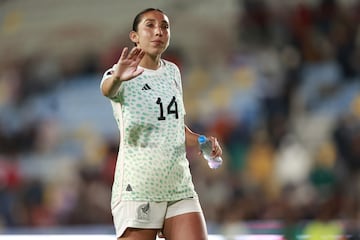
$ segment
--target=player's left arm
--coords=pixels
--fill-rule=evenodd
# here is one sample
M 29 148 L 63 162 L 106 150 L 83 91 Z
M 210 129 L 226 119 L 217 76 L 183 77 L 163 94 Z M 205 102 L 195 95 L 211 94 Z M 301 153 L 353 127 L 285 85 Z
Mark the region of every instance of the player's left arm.
M 190 128 L 185 125 L 185 141 L 187 146 L 198 146 L 198 138 L 200 135 L 200 134 L 193 132 Z M 222 155 L 222 149 L 216 137 L 210 136 L 208 137 L 212 143 L 213 155 L 217 157 Z
M 196 146 L 198 143 L 198 137 L 201 135 L 196 133 L 191 130 L 190 129 L 189 127 L 185 126 L 185 141 L 187 146 Z

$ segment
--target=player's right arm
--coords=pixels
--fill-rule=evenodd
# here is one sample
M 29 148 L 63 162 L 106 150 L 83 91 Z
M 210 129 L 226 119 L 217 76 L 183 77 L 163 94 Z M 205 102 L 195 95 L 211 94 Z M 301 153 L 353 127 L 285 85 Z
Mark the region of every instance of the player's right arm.
M 122 82 L 130 80 L 136 77 L 142 73 L 143 69 L 138 67 L 139 64 L 144 55 L 144 51 L 137 47 L 133 47 L 129 53 L 129 48 L 125 47 L 122 51 L 121 55 L 118 61 L 113 70 L 103 82 L 101 86 L 101 90 L 103 95 L 107 97 L 111 97 L 116 94 Z

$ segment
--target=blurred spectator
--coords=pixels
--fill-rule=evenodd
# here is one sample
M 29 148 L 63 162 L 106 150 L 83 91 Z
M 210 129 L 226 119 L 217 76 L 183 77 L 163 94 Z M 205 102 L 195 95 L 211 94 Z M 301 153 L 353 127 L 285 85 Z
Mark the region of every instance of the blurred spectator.
M 356 194 L 360 194 L 360 179 L 359 181 L 360 173 L 360 151 L 359 147 L 360 139 L 360 98 L 356 97 L 352 103 L 350 111 L 345 115 L 340 117 L 334 129 L 334 140 L 336 145 L 337 153 L 341 162 L 340 161 L 340 166 L 345 167 L 346 174 L 344 176 L 346 179 L 344 184 L 351 182 L 354 187 Z
M 289 134 L 289 135 L 285 137 L 280 146 L 275 157 L 274 164 L 274 169 L 273 176 L 275 180 L 279 185 L 281 189 L 291 186 L 297 187 L 301 187 L 303 184 L 307 184 L 307 180 L 310 174 L 313 165 L 313 161 L 311 155 L 305 147 L 299 141 L 293 134 Z
M 273 182 L 272 175 L 274 167 L 274 160 L 275 150 L 272 145 L 267 136 L 266 132 L 260 130 L 254 134 L 251 142 L 251 146 L 248 151 L 246 161 L 246 165 L 244 169 L 246 180 L 246 184 L 265 193 L 266 196 L 270 196 L 272 195 L 271 191 L 273 190 Z
M 334 194 L 323 201 L 319 204 L 315 218 L 306 225 L 303 230 L 303 234 L 309 238 L 307 239 L 315 240 L 324 238 L 329 239 L 335 239 L 333 240 L 341 239 L 344 233 L 344 229 L 342 224 L 338 221 L 336 216 L 339 205 L 338 201 L 339 199 L 338 195 Z
M 10 156 L 6 158 L 4 156 L 0 156 L 0 226 L 11 227 L 17 226 L 20 222 L 16 218 L 16 203 L 17 191 L 19 190 L 19 186 L 21 182 L 21 178 L 18 167 L 17 160 L 16 156 Z

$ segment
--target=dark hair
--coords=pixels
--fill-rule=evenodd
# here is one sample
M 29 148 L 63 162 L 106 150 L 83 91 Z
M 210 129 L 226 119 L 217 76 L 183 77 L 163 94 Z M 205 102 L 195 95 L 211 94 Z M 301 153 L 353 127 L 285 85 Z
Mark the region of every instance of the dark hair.
M 142 15 L 148 12 L 153 11 L 157 11 L 163 13 L 165 13 L 161 10 L 156 8 L 149 8 L 145 9 L 137 14 L 134 19 L 132 29 L 133 31 L 137 32 L 138 28 L 138 25 L 142 18 Z

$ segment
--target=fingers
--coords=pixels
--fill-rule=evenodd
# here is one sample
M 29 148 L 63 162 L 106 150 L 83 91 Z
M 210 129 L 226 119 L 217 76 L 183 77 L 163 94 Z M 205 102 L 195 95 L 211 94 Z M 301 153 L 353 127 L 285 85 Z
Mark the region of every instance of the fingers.
M 121 55 L 118 62 L 119 63 L 126 60 L 138 61 L 139 62 L 143 57 L 145 53 L 144 52 L 142 49 L 135 47 L 132 48 L 129 53 L 129 49 L 128 47 L 124 47 L 122 51 Z
M 138 58 L 138 62 L 139 61 L 144 57 L 145 53 L 144 51 L 140 49 L 140 51 L 137 57 Z
M 123 60 L 126 59 L 128 52 L 128 48 L 126 47 L 124 48 L 123 49 L 121 55 L 118 61 L 118 63 Z
M 137 64 L 140 62 L 143 57 L 144 57 L 145 53 L 143 50 L 139 49 L 139 52 L 135 55 L 136 57 L 135 62 L 136 60 Z
M 217 139 L 217 138 L 211 136 L 210 138 L 209 136 L 209 138 L 212 143 L 212 150 L 213 156 L 216 156 L 217 157 L 222 155 L 222 149 Z
M 135 60 L 140 52 L 142 50 L 136 47 L 133 47 L 130 52 L 127 58 L 130 59 Z

